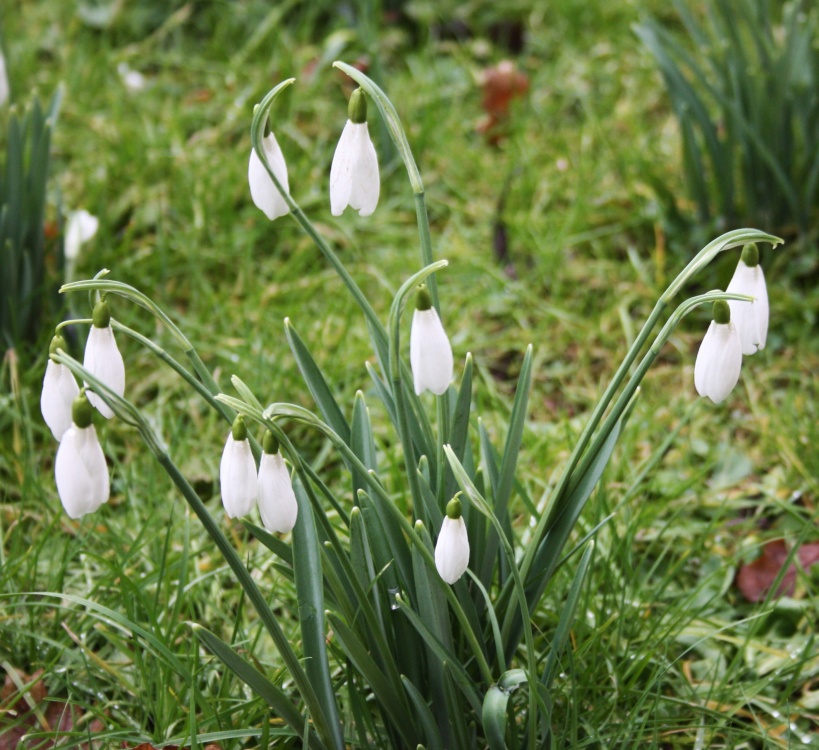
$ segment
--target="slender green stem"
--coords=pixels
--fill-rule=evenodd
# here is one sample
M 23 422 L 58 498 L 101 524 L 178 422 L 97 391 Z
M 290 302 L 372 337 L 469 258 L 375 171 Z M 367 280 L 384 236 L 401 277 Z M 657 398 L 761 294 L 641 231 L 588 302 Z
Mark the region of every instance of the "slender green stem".
M 414 192 L 415 206 L 419 235 L 422 266 L 426 267 L 433 263 L 433 255 L 429 221 L 425 198 L 425 192 Z M 441 311 L 440 306 L 437 287 L 437 277 L 433 274 L 428 281 L 428 286 L 433 304 L 439 315 Z

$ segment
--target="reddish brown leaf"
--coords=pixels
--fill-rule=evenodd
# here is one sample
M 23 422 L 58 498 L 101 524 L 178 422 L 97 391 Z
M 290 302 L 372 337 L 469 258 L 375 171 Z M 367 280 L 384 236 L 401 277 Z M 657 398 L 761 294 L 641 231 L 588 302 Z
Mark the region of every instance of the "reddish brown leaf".
M 498 134 L 493 132 L 499 124 L 508 119 L 511 103 L 514 99 L 522 97 L 529 89 L 529 81 L 527 76 L 516 68 L 513 62 L 506 60 L 493 67 L 485 69 L 481 74 L 480 83 L 483 92 L 482 101 L 482 107 L 486 115 L 478 125 L 478 131 L 487 134 L 492 142 L 497 141 Z
M 755 602 L 763 600 L 779 574 L 789 555 L 789 551 L 783 539 L 769 541 L 764 547 L 762 555 L 751 563 L 741 566 L 736 579 L 737 586 L 748 601 Z M 819 543 L 815 542 L 800 547 L 796 555 L 801 566 L 806 570 L 819 561 Z M 797 570 L 796 564 L 791 563 L 784 574 L 774 597 L 794 595 Z

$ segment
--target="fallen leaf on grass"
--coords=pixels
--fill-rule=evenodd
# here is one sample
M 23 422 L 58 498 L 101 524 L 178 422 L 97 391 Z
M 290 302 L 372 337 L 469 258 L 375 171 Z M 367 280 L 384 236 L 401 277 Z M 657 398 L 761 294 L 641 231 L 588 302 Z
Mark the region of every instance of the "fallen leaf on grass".
M 482 107 L 486 115 L 478 124 L 478 130 L 487 136 L 490 143 L 497 143 L 501 135 L 497 130 L 499 125 L 508 119 L 510 112 L 510 105 L 513 100 L 522 96 L 529 90 L 529 81 L 527 76 L 522 72 L 518 70 L 513 62 L 506 60 L 493 67 L 487 68 L 481 73 L 480 82 L 483 94 L 482 101 Z
M 764 599 L 778 576 L 789 555 L 789 551 L 783 539 L 769 541 L 764 547 L 762 555 L 751 563 L 741 566 L 736 579 L 737 586 L 748 601 L 755 602 Z M 794 592 L 797 573 L 797 566 L 792 562 L 786 570 L 774 595 L 775 597 L 792 596 Z M 819 561 L 819 541 L 800 546 L 796 555 L 801 566 L 806 570 Z

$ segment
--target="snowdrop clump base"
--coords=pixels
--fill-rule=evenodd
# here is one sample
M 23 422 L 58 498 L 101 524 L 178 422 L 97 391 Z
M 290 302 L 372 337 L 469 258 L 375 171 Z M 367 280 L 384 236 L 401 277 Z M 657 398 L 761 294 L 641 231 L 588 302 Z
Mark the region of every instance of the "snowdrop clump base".
M 358 128 L 354 149 L 346 127 L 332 163 L 329 188 L 333 214 L 350 205 L 364 215 L 375 210 L 380 186 L 367 132 L 365 98 L 375 104 L 407 169 L 421 240 L 420 268 L 400 285 L 385 325 L 331 247 L 290 195 L 284 153 L 273 135 L 275 101 L 294 81 L 279 83 L 254 110 L 248 178 L 253 202 L 271 220 L 288 215 L 299 223 L 357 303 L 371 337 L 374 359 L 350 408 L 340 402 L 289 318 L 284 322 L 285 336 L 317 410 L 275 401 L 264 406 L 237 375 L 232 377 L 233 395 L 222 390 L 192 344 L 168 314 L 144 293 L 101 272 L 96 278 L 64 285 L 63 292 L 85 291 L 100 295 L 91 320 L 61 322 L 52 344 L 43 395 L 43 416 L 60 442 L 56 476 L 59 496 L 72 518 L 92 511 L 108 499 L 108 475 L 92 422 L 92 406 L 132 424 L 203 525 L 243 589 L 279 653 L 289 676 L 286 690 L 217 635 L 198 624 L 193 629 L 203 646 L 264 700 L 292 737 L 317 750 L 342 750 L 350 744 L 397 748 L 545 747 L 552 741 L 551 688 L 594 553 L 593 531 L 575 541 L 574 580 L 546 652 L 537 652 L 531 619 L 564 555 L 563 551 L 629 417 L 640 382 L 683 316 L 702 305 L 715 306 L 718 335 L 707 334 L 695 367 L 697 389 L 717 402 L 735 385 L 747 308 L 732 312 L 726 301 L 757 307 L 756 347 L 763 345 L 759 312 L 768 308 L 758 285 L 688 298 L 671 310 L 672 301 L 688 280 L 724 250 L 764 242 L 776 246 L 780 239 L 752 229 L 731 231 L 705 246 L 664 292 L 593 411 L 543 510 L 533 521 L 522 550 L 510 519 L 522 483 L 515 480 L 532 377 L 532 347 L 524 352 L 505 444 L 496 448 L 474 418 L 472 355 L 458 351 L 459 367 L 441 320 L 455 318 L 438 286 L 447 261 L 434 259 L 422 180 L 397 113 L 385 93 L 365 75 L 343 63 L 335 64 L 360 85 L 348 124 Z M 206 506 L 144 414 L 126 397 L 125 372 L 113 332 L 130 345 L 143 346 L 176 372 L 229 426 L 224 446 L 211 446 L 214 457 L 222 450 L 219 478 L 223 508 Z M 224 515 L 239 519 L 278 560 L 277 570 L 290 577 L 299 600 L 300 650 L 286 637 L 257 575 L 253 575 L 226 536 Z M 187 362 L 111 316 L 114 301 L 142 306 L 170 332 Z M 339 477 L 324 476 L 290 437 L 294 424 L 319 434 L 337 452 L 347 490 L 338 495 Z M 404 461 L 401 482 L 387 481 L 369 410 L 385 413 Z M 92 325 L 84 365 L 69 355 L 58 331 L 63 325 Z M 409 345 L 404 339 L 406 305 L 415 298 Z M 83 393 L 65 382 L 66 372 L 85 384 Z M 60 457 L 70 452 L 82 458 L 68 467 Z M 510 701 L 514 688 L 529 688 Z M 273 535 L 290 533 L 290 543 Z M 251 519 L 258 509 L 262 527 Z

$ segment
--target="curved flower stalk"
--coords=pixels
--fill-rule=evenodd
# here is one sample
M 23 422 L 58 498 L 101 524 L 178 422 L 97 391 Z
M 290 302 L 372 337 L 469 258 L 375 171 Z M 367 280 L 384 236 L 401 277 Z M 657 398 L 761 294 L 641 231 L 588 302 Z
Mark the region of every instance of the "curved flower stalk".
M 252 199 L 255 205 L 266 215 L 268 219 L 273 220 L 290 212 L 290 208 L 285 199 L 276 186 L 264 166 L 255 148 L 251 148 L 248 169 L 248 180 Z M 267 163 L 284 191 L 289 194 L 289 184 L 287 167 L 283 154 L 274 134 L 271 132 L 262 139 L 262 145 Z
M 63 364 L 58 363 L 51 359 L 51 355 L 60 349 L 66 350 L 66 343 L 62 336 L 56 334 L 52 339 L 49 349 L 49 358 L 43 382 L 40 404 L 42 416 L 57 441 L 61 441 L 64 434 L 72 425 L 72 406 L 80 391 L 79 387 L 71 371 Z
M 707 396 L 716 404 L 724 400 L 734 388 L 739 378 L 742 361 L 742 350 L 738 331 L 731 319 L 730 303 L 720 299 L 713 304 L 713 319 L 699 349 L 695 365 L 694 375 L 697 392 L 702 396 Z
M 426 388 L 438 396 L 446 392 L 452 380 L 454 367 L 452 348 L 426 286 L 422 284 L 417 290 L 415 310 L 413 316 L 410 339 L 410 359 L 413 376 L 415 392 L 419 396 Z
M 235 419 L 227 438 L 220 465 L 220 483 L 223 505 L 228 516 L 233 518 L 249 514 L 257 500 L 257 474 L 255 461 L 249 443 L 247 429 L 243 418 L 240 414 Z
M 749 244 L 743 249 L 742 256 L 731 280 L 726 289 L 726 293 L 746 295 L 754 298 L 754 302 L 744 302 L 737 300 L 729 300 L 731 318 L 738 331 L 743 355 L 752 355 L 765 347 L 769 320 L 769 305 L 765 277 L 759 261 L 759 253 L 756 244 Z
M 257 498 L 259 511 L 264 527 L 270 532 L 287 533 L 294 528 L 298 513 L 298 507 L 289 472 L 279 449 L 279 442 L 271 431 L 267 429 L 263 442 L 263 453 L 259 464 Z
M 93 323 L 87 339 L 83 364 L 87 370 L 119 396 L 124 395 L 125 381 L 125 371 L 123 359 L 118 349 L 110 321 L 110 311 L 106 301 L 102 300 L 95 305 L 93 313 Z M 88 400 L 106 418 L 112 418 L 114 413 L 99 395 L 89 391 Z
M 85 394 L 81 393 L 74 401 L 72 407 L 72 424 L 63 434 L 55 461 L 55 479 L 60 499 L 67 514 L 74 520 L 88 513 L 96 511 L 110 497 L 110 482 L 107 464 L 92 422 L 93 410 Z
M 359 215 L 363 217 L 371 215 L 377 206 L 380 192 L 380 178 L 377 155 L 369 134 L 367 122 L 367 108 L 366 95 L 360 87 L 351 94 L 348 109 L 348 118 L 333 157 L 330 176 L 330 191 L 331 211 L 334 216 L 340 216 L 348 205 L 359 210 Z
M 466 525 L 462 517 L 461 501 L 456 497 L 447 504 L 446 513 L 435 547 L 435 559 L 436 567 L 443 580 L 451 585 L 459 580 L 468 567 L 470 551 Z

